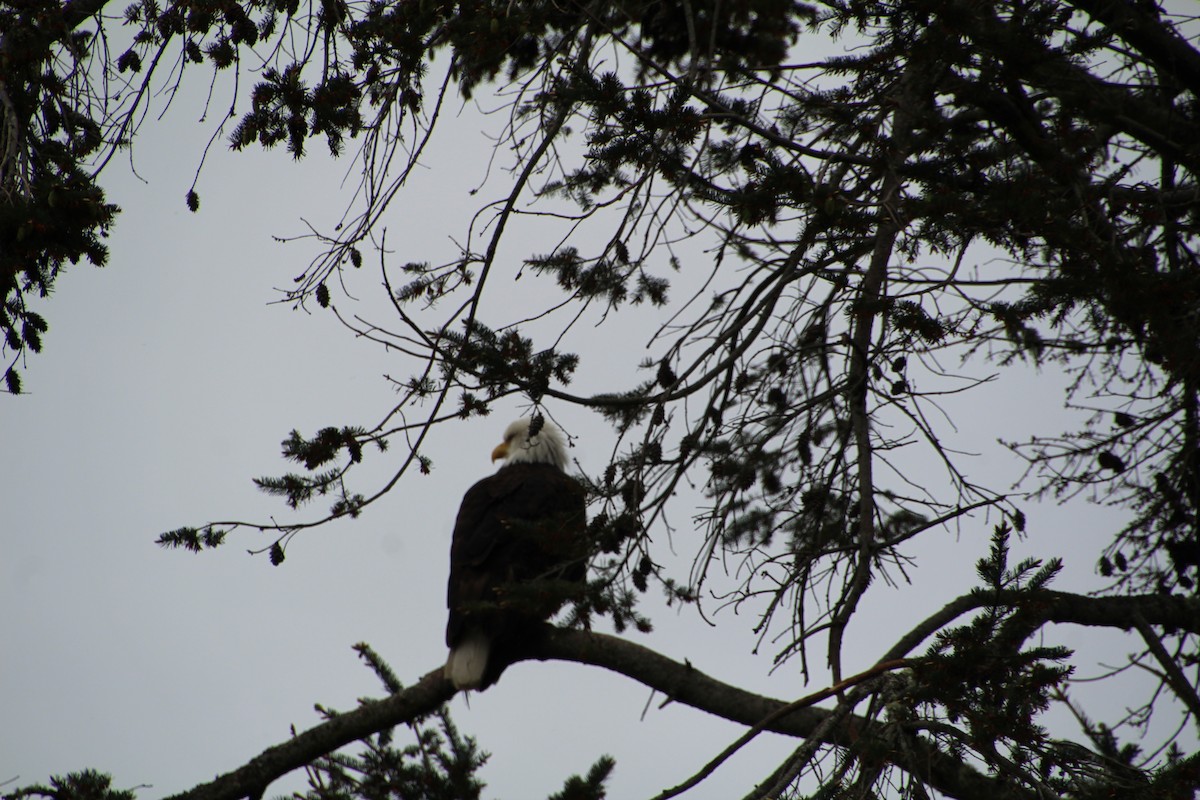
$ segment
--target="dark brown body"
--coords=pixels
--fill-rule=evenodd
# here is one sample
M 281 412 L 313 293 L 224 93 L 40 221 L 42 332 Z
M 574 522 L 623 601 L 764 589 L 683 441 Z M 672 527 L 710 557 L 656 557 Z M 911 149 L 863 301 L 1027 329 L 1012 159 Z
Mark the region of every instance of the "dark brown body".
M 453 650 L 472 630 L 483 633 L 491 644 L 480 689 L 492 685 L 511 661 L 525 649 L 543 621 L 557 612 L 570 592 L 569 584 L 585 580 L 587 555 L 585 493 L 578 482 L 553 465 L 536 463 L 515 463 L 501 468 L 497 473 L 476 483 L 466 493 L 458 514 L 453 535 L 447 603 L 449 612 L 445 643 Z

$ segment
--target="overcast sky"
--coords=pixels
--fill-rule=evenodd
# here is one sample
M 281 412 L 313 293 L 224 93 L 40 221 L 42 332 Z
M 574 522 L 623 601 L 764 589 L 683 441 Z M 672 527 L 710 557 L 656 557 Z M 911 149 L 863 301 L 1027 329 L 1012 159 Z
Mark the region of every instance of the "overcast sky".
M 344 709 L 381 689 L 350 648 L 366 640 L 410 683 L 443 661 L 444 591 L 451 525 L 463 490 L 492 469 L 487 456 L 519 406 L 501 404 L 490 419 L 443 428 L 425 448 L 436 464 L 431 477 L 412 476 L 359 518 L 300 535 L 279 569 L 245 551 L 270 542 L 240 531 L 223 549 L 197 556 L 158 548 L 153 541 L 161 531 L 214 519 L 289 519 L 287 508 L 253 489 L 251 477 L 283 473 L 278 444 L 293 427 L 309 435 L 324 425 L 374 425 L 395 397 L 383 374 L 407 375 L 399 359 L 347 334 L 327 312 L 310 314 L 271 303 L 314 253 L 307 244 L 280 245 L 270 237 L 303 233 L 301 218 L 328 225 L 345 205 L 339 185 L 354 161 L 331 162 L 318 153 L 297 166 L 285 152 L 230 154 L 217 145 L 199 185 L 201 211 L 188 213 L 183 199 L 212 126 L 182 104 L 163 123 L 147 122 L 135 153 L 138 178 L 118 163 L 105 175 L 110 198 L 124 209 L 112 234 L 110 267 L 69 269 L 42 310 L 50 324 L 45 350 L 22 368 L 27 396 L 0 398 L 0 777 L 6 789 L 89 766 L 111 773 L 119 787 L 145 786 L 143 798 L 173 793 L 241 765 L 261 750 L 319 722 L 313 703 Z M 495 755 L 483 774 L 490 797 L 541 798 L 606 752 L 617 758 L 612 797 L 646 797 L 685 779 L 741 733 L 737 727 L 657 698 L 624 678 L 576 665 L 525 663 L 511 669 L 495 689 L 452 705 L 458 725 Z M 478 133 L 488 124 L 468 108 L 388 215 L 389 240 L 398 261 L 449 259 L 479 198 L 469 194 L 486 172 L 489 142 Z M 848 645 L 847 672 L 870 666 L 897 634 L 974 582 L 974 561 L 985 551 L 992 524 L 976 517 L 973 527 L 926 536 L 913 586 L 876 586 Z M 800 683 L 797 662 L 770 675 L 770 653 L 753 657 L 752 621 L 722 612 L 714 629 L 690 611 L 655 613 L 656 632 L 635 639 L 731 683 L 789 699 L 821 687 Z M 961 413 L 953 445 L 981 454 L 968 462 L 981 482 L 1007 487 L 1021 469 L 994 441 L 1016 420 L 1061 421 L 1055 375 L 1032 375 L 985 389 Z M 1113 526 L 1102 510 L 1030 508 L 1031 535 L 1022 554 L 1076 554 L 1061 589 L 1092 575 L 1096 551 Z M 633 363 L 657 317 L 645 308 L 594 340 L 581 371 L 586 388 L 629 386 L 640 376 L 612 372 L 611 349 Z M 741 796 L 797 743 L 764 735 L 689 797 Z M 614 440 L 601 421 L 561 407 L 554 410 L 579 442 L 573 454 L 587 469 L 603 467 Z M 353 287 L 365 309 L 379 309 L 374 253 Z M 397 465 L 394 453 L 372 459 L 363 472 L 379 481 Z M 514 271 L 495 275 L 495 290 L 518 297 Z M 271 789 L 277 793 L 302 785 L 295 776 Z M 1132 647 L 1113 637 L 1112 660 Z

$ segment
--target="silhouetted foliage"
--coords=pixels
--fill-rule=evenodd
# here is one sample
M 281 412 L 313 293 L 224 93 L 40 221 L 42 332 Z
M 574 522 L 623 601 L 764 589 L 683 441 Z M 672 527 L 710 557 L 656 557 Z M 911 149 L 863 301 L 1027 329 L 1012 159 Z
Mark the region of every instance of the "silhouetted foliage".
M 96 30 L 117 25 L 99 2 L 0 4 L 0 106 L 9 136 L 0 158 L 0 239 L 7 354 L 39 349 L 47 324 L 25 307 L 28 292 L 46 292 L 65 261 L 105 259 L 100 241 L 113 216 L 89 168 L 126 143 L 157 64 L 171 60 L 254 76 L 246 110 L 228 137 L 233 149 L 282 146 L 300 160 L 317 140 L 336 156 L 354 142 L 362 155 L 364 191 L 287 296 L 335 313 L 331 291 L 354 282 L 365 250 L 378 252 L 392 317 L 372 322 L 338 313 L 348 329 L 397 353 L 396 396 L 377 425 L 291 433 L 282 452 L 305 471 L 256 480 L 293 509 L 332 493 L 328 514 L 296 522 L 210 524 L 163 533 L 161 544 L 195 550 L 216 547 L 243 526 L 275 537 L 261 551 L 276 565 L 298 532 L 363 512 L 408 472 L 433 469 L 425 434 L 516 397 L 535 409 L 575 407 L 603 415 L 619 440 L 607 468 L 586 477 L 595 550 L 588 588 L 565 622 L 652 629 L 644 598 L 744 612 L 776 664 L 809 676 L 816 647 L 834 684 L 842 681 L 845 632 L 875 585 L 904 582 L 914 540 L 929 531 L 996 529 L 992 553 L 979 564 L 982 587 L 900 637 L 880 662 L 903 658 L 930 636 L 935 644 L 905 672 L 871 677 L 838 694 L 822 728 L 751 795 L 797 794 L 812 781 L 820 796 L 1180 796 L 1200 785 L 1196 756 L 1178 731 L 1144 751 L 1136 746 L 1157 706 L 1170 702 L 1193 727 L 1199 716 L 1196 626 L 1146 622 L 1145 604 L 1195 601 L 1200 573 L 1200 35 L 1189 4 L 1095 0 L 923 0 L 526 2 L 217 0 L 130 4 L 122 19 L 129 46 L 107 61 L 95 52 Z M 1130 658 L 1153 684 L 1122 720 L 1094 722 L 1071 695 L 1070 653 L 1054 642 L 1047 592 L 1059 562 L 1008 564 L 1008 535 L 1038 535 L 1022 505 L 1080 497 L 1112 507 L 1112 529 L 1096 533 L 1094 594 L 1114 604 L 1065 621 L 1136 632 Z M 385 215 L 453 100 L 494 91 L 509 112 L 494 142 L 498 166 L 480 191 L 498 193 L 461 212 L 469 235 L 440 264 L 381 241 Z M 1004 442 L 1028 467 L 1021 490 L 979 484 L 947 438 L 973 407 L 944 408 L 995 378 L 1018 391 L 1029 367 L 1067 378 L 1064 400 L 1078 422 L 1057 436 L 1014 420 Z M 411 765 L 383 744 L 360 759 L 313 766 L 343 796 L 368 796 L 362 775 L 400 786 Z M 394 476 L 373 491 L 352 488 L 369 443 L 401 451 Z M 531 310 L 486 303 L 502 279 L 531 281 L 558 298 Z M 637 357 L 592 342 L 650 314 L 659 325 Z M 1045 733 L 1039 719 L 1055 705 L 1079 720 L 1078 742 Z M 625 384 L 578 390 L 594 364 L 625 366 Z M 561 796 L 596 796 L 612 764 L 602 761 Z M 89 105 L 89 79 L 102 73 L 121 88 L 110 104 Z M 517 238 L 512 225 L 534 213 L 545 236 Z M 427 740 L 461 746 L 447 722 Z
M 398 746 L 394 742 L 394 731 L 389 728 L 363 740 L 355 751 L 333 753 L 314 762 L 307 768 L 309 790 L 292 797 L 308 800 L 385 800 L 477 800 L 484 786 L 475 773 L 487 760 L 487 754 L 479 750 L 474 740 L 459 733 L 446 708 L 442 707 L 433 714 L 433 720 L 416 720 L 410 725 L 414 743 Z M 388 693 L 401 692 L 402 686 L 390 667 L 367 644 L 359 643 L 355 649 L 375 673 Z M 338 711 L 317 707 L 326 720 L 337 718 Z
M 25 787 L 5 796 L 6 800 L 22 800 L 26 798 L 44 797 L 50 800 L 134 800 L 135 791 L 113 789 L 111 777 L 94 770 L 84 770 L 61 777 L 56 776 L 51 778 L 49 785 L 33 785 Z

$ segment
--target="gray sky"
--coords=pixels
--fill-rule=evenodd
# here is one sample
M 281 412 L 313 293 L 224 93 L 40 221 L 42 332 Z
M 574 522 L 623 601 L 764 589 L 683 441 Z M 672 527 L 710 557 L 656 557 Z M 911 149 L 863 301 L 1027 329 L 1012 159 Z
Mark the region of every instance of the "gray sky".
M 45 313 L 51 325 L 44 352 L 24 366 L 25 398 L 0 398 L 0 715 L 0 779 L 21 785 L 88 766 L 112 773 L 119 787 L 147 785 L 144 798 L 179 791 L 240 765 L 266 747 L 318 722 L 312 703 L 343 709 L 381 689 L 350 648 L 366 640 L 410 683 L 443 661 L 444 587 L 451 525 L 463 490 L 492 469 L 486 457 L 519 406 L 500 406 L 490 419 L 443 429 L 425 450 L 436 462 L 433 476 L 412 476 L 359 519 L 300 534 L 279 569 L 244 551 L 270 542 L 243 530 L 219 551 L 198 555 L 160 550 L 153 541 L 161 531 L 214 519 L 289 519 L 287 508 L 253 489 L 251 477 L 283 473 L 278 444 L 293 427 L 309 435 L 324 425 L 374 424 L 395 398 L 381 374 L 407 375 L 399 359 L 352 337 L 327 313 L 308 314 L 270 303 L 312 255 L 306 244 L 280 245 L 269 237 L 302 233 L 301 216 L 328 225 L 345 206 L 336 189 L 353 160 L 331 163 L 318 152 L 297 166 L 285 152 L 229 154 L 218 144 L 200 183 L 200 214 L 188 213 L 183 198 L 211 128 L 183 103 L 162 123 L 147 123 L 135 154 L 141 182 L 117 163 L 106 176 L 110 199 L 123 207 L 111 240 L 111 266 L 101 270 L 79 265 L 63 276 Z M 483 774 L 491 797 L 542 797 L 606 752 L 617 758 L 612 797 L 645 797 L 684 780 L 739 735 L 740 729 L 693 710 L 649 700 L 649 691 L 618 676 L 575 665 L 528 663 L 510 669 L 496 689 L 452 705 L 458 725 L 494 756 Z M 393 260 L 447 260 L 479 199 L 466 193 L 482 179 L 489 150 L 470 111 L 390 212 L 388 243 L 399 251 Z M 972 528 L 926 536 L 914 586 L 875 586 L 848 647 L 847 672 L 870 666 L 896 635 L 973 583 L 975 559 L 985 550 L 992 523 L 976 517 Z M 726 681 L 788 699 L 822 687 L 799 683 L 797 662 L 770 675 L 770 654 L 752 656 L 751 619 L 723 611 L 712 629 L 691 611 L 654 613 L 655 633 L 631 637 Z M 954 444 L 979 453 L 970 467 L 994 485 L 1008 486 L 1021 469 L 993 440 L 1012 422 L 1034 420 L 1053 428 L 1061 407 L 1051 375 L 986 388 L 959 412 Z M 1029 508 L 1031 538 L 1020 546 L 1023 554 L 1079 553 L 1059 588 L 1077 586 L 1091 574 L 1096 551 L 1113 526 L 1104 510 Z M 764 735 L 689 797 L 737 797 L 775 766 L 797 743 Z M 589 470 L 603 467 L 613 436 L 600 420 L 555 408 L 580 444 L 573 453 Z M 641 347 L 657 317 L 641 309 L 585 346 L 629 352 Z M 363 299 L 359 307 L 334 297 L 343 310 L 378 309 L 376 254 L 366 254 L 367 265 L 351 288 Z M 637 376 L 605 372 L 609 359 L 584 360 L 585 384 L 628 386 Z M 378 481 L 397 463 L 395 450 L 365 467 Z M 501 273 L 493 288 L 514 297 L 529 289 Z M 1132 646 L 1115 637 L 1100 650 L 1115 660 Z M 276 793 L 301 785 L 295 777 L 272 787 Z

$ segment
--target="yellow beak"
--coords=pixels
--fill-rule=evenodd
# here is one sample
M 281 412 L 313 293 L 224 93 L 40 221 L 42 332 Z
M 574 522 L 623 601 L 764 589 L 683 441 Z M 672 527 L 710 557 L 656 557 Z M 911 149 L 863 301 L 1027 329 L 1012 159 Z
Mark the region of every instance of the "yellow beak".
M 492 451 L 491 458 L 492 462 L 499 460 L 506 459 L 509 451 L 507 442 L 502 442 Z

